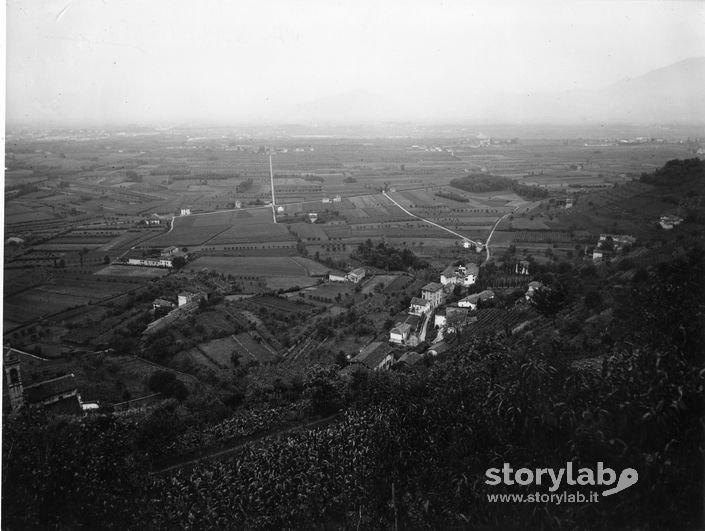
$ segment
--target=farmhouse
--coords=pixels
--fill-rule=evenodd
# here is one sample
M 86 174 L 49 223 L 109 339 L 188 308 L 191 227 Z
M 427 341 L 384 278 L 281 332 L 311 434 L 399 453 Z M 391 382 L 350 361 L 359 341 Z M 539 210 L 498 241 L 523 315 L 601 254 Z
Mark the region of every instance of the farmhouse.
M 525 295 L 526 300 L 530 300 L 534 297 L 533 296 L 536 291 L 537 290 L 543 287 L 542 283 L 538 281 L 533 281 L 529 283 L 528 288 L 525 294 Z
M 358 283 L 364 278 L 366 274 L 366 270 L 363 268 L 356 268 L 347 274 L 346 277 L 347 280 L 354 283 Z
M 183 216 L 187 216 L 191 215 L 191 209 L 189 208 L 181 208 L 180 211 L 180 215 Z
M 422 287 L 422 298 L 429 301 L 432 308 L 436 308 L 442 303 L 444 295 L 443 290 L 443 285 L 439 283 L 432 282 Z

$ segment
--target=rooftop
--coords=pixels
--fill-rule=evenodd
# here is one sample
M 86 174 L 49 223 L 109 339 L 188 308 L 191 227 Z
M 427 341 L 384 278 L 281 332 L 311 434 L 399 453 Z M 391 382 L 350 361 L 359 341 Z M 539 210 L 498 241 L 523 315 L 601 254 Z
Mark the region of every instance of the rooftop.
M 433 282 L 432 282 L 428 284 L 424 286 L 423 285 L 422 291 L 425 291 L 436 292 L 443 289 L 443 285 L 439 283 Z
M 24 388 L 25 397 L 29 403 L 38 403 L 54 396 L 75 391 L 77 390 L 77 384 L 74 374 L 68 374 L 63 376 L 26 386 Z
M 360 363 L 371 369 L 374 369 L 385 359 L 389 352 L 389 348 L 385 343 L 379 342 L 374 342 L 363 348 L 361 352 L 350 361 Z

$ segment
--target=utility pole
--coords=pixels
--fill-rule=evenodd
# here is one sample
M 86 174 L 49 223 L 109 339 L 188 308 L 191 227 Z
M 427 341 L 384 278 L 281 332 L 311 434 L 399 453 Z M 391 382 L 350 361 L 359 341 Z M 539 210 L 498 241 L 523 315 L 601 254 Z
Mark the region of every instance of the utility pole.
M 271 206 L 272 210 L 273 220 L 275 224 L 277 223 L 276 216 L 276 206 L 275 201 L 274 182 L 273 173 L 272 156 L 270 151 L 269 156 L 270 175 L 271 187 Z

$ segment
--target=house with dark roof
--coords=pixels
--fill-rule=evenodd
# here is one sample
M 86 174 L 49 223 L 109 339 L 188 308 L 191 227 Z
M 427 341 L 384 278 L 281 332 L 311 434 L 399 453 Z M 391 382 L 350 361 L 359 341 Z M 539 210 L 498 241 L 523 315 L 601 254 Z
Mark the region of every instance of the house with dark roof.
M 435 282 L 431 282 L 422 288 L 422 298 L 429 301 L 433 310 L 440 305 L 443 301 L 444 297 L 443 285 Z
M 41 406 L 55 413 L 64 414 L 78 414 L 82 413 L 81 401 L 76 380 L 74 374 L 69 374 L 24 387 L 24 392 L 25 402 L 31 406 Z
M 415 365 L 422 361 L 424 357 L 423 354 L 414 351 L 410 351 L 405 353 L 396 361 L 395 365 L 404 366 L 410 367 Z
M 386 344 L 382 342 L 373 342 L 360 350 L 360 353 L 350 360 L 350 364 L 358 364 L 365 368 L 373 371 L 386 370 L 393 364 L 394 360 L 393 356 L 390 351 L 390 347 Z

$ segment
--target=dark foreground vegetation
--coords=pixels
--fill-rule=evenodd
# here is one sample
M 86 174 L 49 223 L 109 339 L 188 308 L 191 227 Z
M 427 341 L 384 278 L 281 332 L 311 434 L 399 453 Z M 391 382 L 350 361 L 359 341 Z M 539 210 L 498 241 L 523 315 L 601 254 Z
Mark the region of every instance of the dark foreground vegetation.
M 563 353 L 527 338 L 502 337 L 466 338 L 456 350 L 438 358 L 431 367 L 344 377 L 334 368 L 313 367 L 294 401 L 297 407 L 322 416 L 342 411 L 328 426 L 250 442 L 234 455 L 179 471 L 150 476 L 148 472 L 169 448 L 198 431 L 186 426 L 184 406 L 172 399 L 145 416 L 93 416 L 79 420 L 49 419 L 39 412 L 26 412 L 4 423 L 2 525 L 8 529 L 658 529 L 698 529 L 703 515 L 703 428 L 705 257 L 702 249 L 691 249 L 687 254 L 608 287 L 616 291 L 618 300 L 601 355 L 593 365 L 571 363 Z M 509 462 L 516 468 L 564 467 L 567 461 L 594 468 L 598 460 L 617 471 L 630 467 L 638 471 L 639 483 L 597 503 L 533 504 L 489 503 L 486 494 L 503 491 L 485 484 L 485 470 Z M 266 431 L 273 417 L 250 411 L 249 427 L 256 419 Z M 231 420 L 223 429 L 243 434 L 243 425 Z M 538 487 L 515 487 L 505 492 L 534 492 Z

